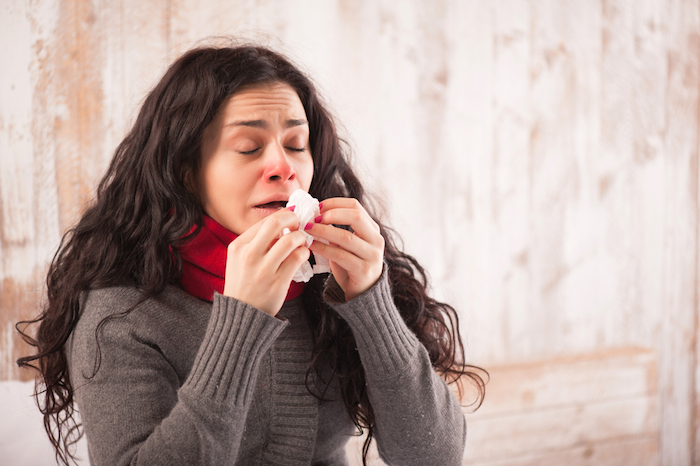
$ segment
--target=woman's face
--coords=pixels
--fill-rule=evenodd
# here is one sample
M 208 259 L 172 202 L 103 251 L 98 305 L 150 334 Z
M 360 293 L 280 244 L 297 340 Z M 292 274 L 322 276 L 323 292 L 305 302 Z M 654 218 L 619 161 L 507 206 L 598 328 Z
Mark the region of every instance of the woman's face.
M 229 230 L 240 235 L 250 227 L 265 217 L 284 207 L 292 192 L 300 188 L 308 192 L 313 174 L 313 163 L 309 145 L 309 127 L 303 106 L 297 94 L 289 85 L 282 83 L 273 83 L 244 89 L 236 93 L 225 102 L 212 122 L 204 132 L 201 151 L 201 164 L 197 179 L 198 192 L 205 213 Z

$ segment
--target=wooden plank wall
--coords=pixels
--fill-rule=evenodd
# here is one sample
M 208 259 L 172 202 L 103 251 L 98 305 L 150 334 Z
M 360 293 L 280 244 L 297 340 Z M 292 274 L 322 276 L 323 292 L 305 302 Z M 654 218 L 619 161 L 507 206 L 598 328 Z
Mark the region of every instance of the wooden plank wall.
M 491 369 L 491 383 L 489 395 L 481 409 L 468 416 L 469 428 L 465 465 L 482 466 L 560 466 L 625 465 L 638 466 L 659 464 L 659 420 L 656 359 L 653 351 L 631 348 L 526 363 L 496 366 Z
M 637 348 L 624 348 L 542 360 L 490 366 L 489 394 L 477 412 L 465 407 L 468 425 L 467 446 L 463 462 L 465 466 L 652 466 L 660 464 L 660 438 L 657 358 L 652 350 Z M 353 465 L 360 466 L 363 436 L 349 441 L 347 451 Z M 370 448 L 368 466 L 383 466 L 376 449 Z
M 41 300 L 43 274 L 64 230 L 71 226 L 88 201 L 114 149 L 128 127 L 145 93 L 172 59 L 207 36 L 231 35 L 256 39 L 289 53 L 315 77 L 353 146 L 358 167 L 389 208 L 387 216 L 403 236 L 407 250 L 416 255 L 431 272 L 436 294 L 458 308 L 471 361 L 489 368 L 629 347 L 651 350 L 658 372 L 659 464 L 670 465 L 700 464 L 700 349 L 697 344 L 699 313 L 698 147 L 700 68 L 700 0 L 409 0 L 398 2 L 383 0 L 4 0 L 0 5 L 0 263 L 0 380 L 28 378 L 12 362 L 26 350 L 13 332 L 13 322 L 34 315 Z

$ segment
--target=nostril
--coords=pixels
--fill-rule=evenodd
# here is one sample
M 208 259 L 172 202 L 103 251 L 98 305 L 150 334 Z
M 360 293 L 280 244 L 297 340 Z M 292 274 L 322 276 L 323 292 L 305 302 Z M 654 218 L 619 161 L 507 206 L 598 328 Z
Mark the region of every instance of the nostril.
M 270 182 L 284 182 L 294 180 L 296 176 L 296 171 L 293 165 L 283 156 L 275 159 L 270 158 L 270 159 L 266 166 L 263 174 L 264 178 Z

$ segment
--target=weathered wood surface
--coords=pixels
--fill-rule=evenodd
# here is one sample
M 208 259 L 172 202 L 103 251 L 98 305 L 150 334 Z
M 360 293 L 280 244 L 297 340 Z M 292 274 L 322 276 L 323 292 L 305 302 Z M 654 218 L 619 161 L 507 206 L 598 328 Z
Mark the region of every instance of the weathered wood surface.
M 624 457 L 631 445 L 644 445 L 644 451 L 654 451 L 641 462 L 630 462 L 621 464 L 658 464 L 659 420 L 657 381 L 657 364 L 654 351 L 630 348 L 576 356 L 494 367 L 491 371 L 490 389 L 483 406 L 476 413 L 466 415 L 469 427 L 465 464 L 544 464 L 568 464 L 572 466 L 594 464 L 614 464 L 611 459 Z M 566 463 L 557 463 L 566 457 Z
M 476 412 L 465 408 L 468 427 L 467 446 L 463 465 L 475 466 L 502 466 L 549 465 L 553 466 L 624 465 L 635 466 L 659 464 L 660 424 L 656 352 L 638 348 L 621 348 L 606 351 L 552 359 L 527 361 L 491 367 L 488 394 L 482 407 Z M 355 438 L 347 445 L 348 456 L 360 465 L 362 438 Z M 378 457 L 375 449 L 371 449 L 369 466 L 379 466 L 384 464 Z
M 610 466 L 650 466 L 659 464 L 658 445 L 658 437 L 632 439 L 610 442 L 601 442 L 594 445 L 587 445 L 560 451 L 555 451 L 543 454 L 530 454 L 504 460 L 465 463 L 465 465 L 476 466 Z
M 78 217 L 147 91 L 174 57 L 207 36 L 231 34 L 255 39 L 287 51 L 315 77 L 355 150 L 357 164 L 374 190 L 386 200 L 392 224 L 402 233 L 407 250 L 416 255 L 432 274 L 436 293 L 460 311 L 470 359 L 485 366 L 516 360 L 580 354 L 624 346 L 647 347 L 658 356 L 659 463 L 670 465 L 700 464 L 700 351 L 698 347 L 699 177 L 700 2 L 696 0 L 498 0 L 316 1 L 250 0 L 242 1 L 146 0 L 6 0 L 0 4 L 0 284 L 0 380 L 30 377 L 17 371 L 12 361 L 26 350 L 13 332 L 14 321 L 35 315 L 40 301 L 45 270 L 62 234 Z

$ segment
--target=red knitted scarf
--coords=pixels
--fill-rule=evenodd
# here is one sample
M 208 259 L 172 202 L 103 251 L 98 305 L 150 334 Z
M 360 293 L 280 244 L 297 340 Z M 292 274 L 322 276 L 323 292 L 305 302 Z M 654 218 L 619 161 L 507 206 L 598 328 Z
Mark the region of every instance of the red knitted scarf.
M 190 295 L 212 302 L 215 290 L 223 294 L 226 262 L 228 245 L 239 236 L 231 232 L 204 214 L 202 227 L 199 234 L 189 242 L 177 248 L 181 255 L 183 262 L 183 274 L 180 284 Z M 292 281 L 285 300 L 290 300 L 300 296 L 306 284 Z

